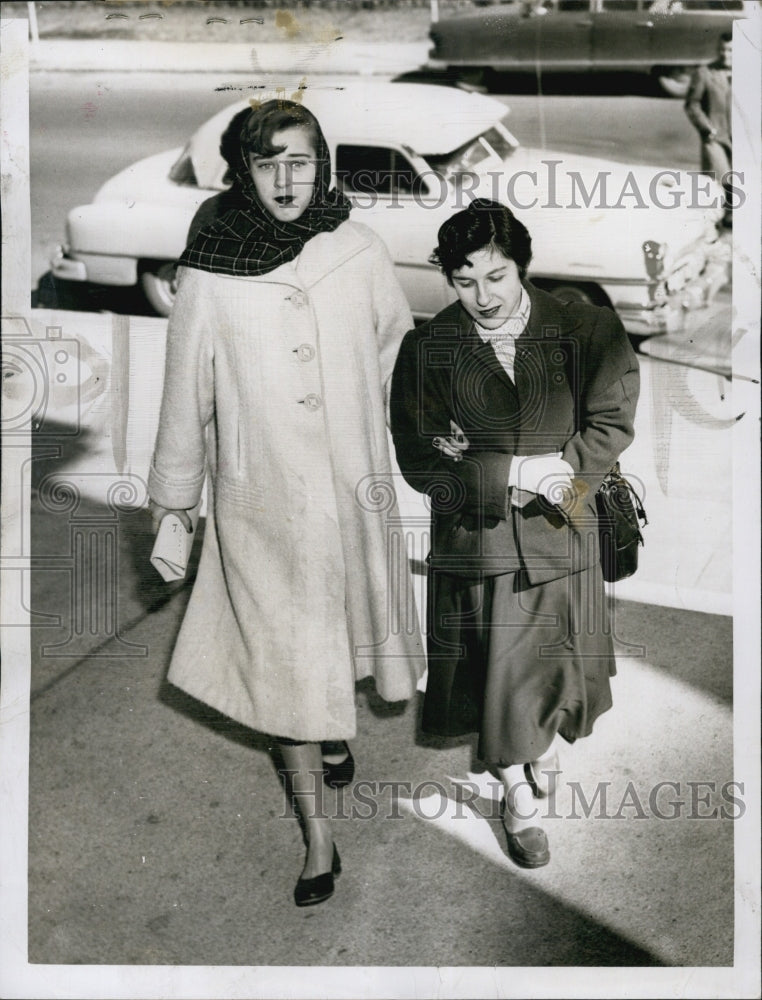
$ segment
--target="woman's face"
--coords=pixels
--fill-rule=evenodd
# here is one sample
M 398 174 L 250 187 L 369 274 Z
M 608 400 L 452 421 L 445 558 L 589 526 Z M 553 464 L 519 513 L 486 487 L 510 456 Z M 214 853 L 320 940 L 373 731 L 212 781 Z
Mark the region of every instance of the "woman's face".
M 516 263 L 491 247 L 476 251 L 466 258 L 467 262 L 464 266 L 453 271 L 451 277 L 452 282 L 460 301 L 470 316 L 482 327 L 490 330 L 497 329 L 511 316 L 515 315 L 520 299 L 522 287 Z
M 259 199 L 272 216 L 283 222 L 292 222 L 298 219 L 309 205 L 313 193 L 316 175 L 316 152 L 309 130 L 303 127 L 292 126 L 273 133 L 271 144 L 274 148 L 283 147 L 281 152 L 269 157 L 250 153 L 248 158 L 249 168 Z

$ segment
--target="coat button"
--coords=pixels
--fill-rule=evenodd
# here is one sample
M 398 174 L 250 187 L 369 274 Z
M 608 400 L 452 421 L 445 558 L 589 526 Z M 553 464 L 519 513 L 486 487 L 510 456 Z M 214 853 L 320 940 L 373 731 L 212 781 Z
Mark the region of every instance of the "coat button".
M 307 302 L 307 297 L 302 291 L 294 291 L 288 298 L 294 307 L 299 308 L 303 308 Z
M 314 393 L 310 393 L 303 399 L 299 401 L 301 403 L 305 405 L 308 410 L 316 410 L 320 408 L 322 404 L 322 401 L 320 396 Z
M 310 362 L 315 356 L 315 348 L 310 344 L 304 343 L 295 349 L 298 359 L 303 362 Z

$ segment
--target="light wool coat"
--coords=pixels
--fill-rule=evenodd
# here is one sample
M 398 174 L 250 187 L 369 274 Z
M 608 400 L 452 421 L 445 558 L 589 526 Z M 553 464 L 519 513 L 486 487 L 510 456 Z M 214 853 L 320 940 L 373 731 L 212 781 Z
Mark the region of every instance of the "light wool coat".
M 169 326 L 164 396 L 148 491 L 154 501 L 168 508 L 191 508 L 199 500 L 207 468 L 213 485 L 198 575 L 171 662 L 169 680 L 197 698 L 246 725 L 271 734 L 305 740 L 351 738 L 355 733 L 355 680 L 373 675 L 380 695 L 389 701 L 410 698 L 424 665 L 408 567 L 399 526 L 386 431 L 386 393 L 401 338 L 413 323 L 384 245 L 369 228 L 349 221 L 308 241 L 297 260 L 259 277 L 232 277 L 181 267 L 177 297 Z

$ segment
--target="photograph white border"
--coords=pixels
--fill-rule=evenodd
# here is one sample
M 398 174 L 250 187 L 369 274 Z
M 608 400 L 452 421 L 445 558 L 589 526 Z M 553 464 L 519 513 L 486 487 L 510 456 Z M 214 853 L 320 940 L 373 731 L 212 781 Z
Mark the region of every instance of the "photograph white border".
M 6 997 L 181 998 L 370 997 L 752 997 L 758 988 L 760 923 L 759 810 L 760 683 L 759 604 L 759 384 L 743 389 L 749 419 L 738 422 L 734 443 L 734 701 L 735 773 L 747 776 L 747 812 L 735 825 L 736 889 L 735 963 L 733 968 L 592 969 L 574 968 L 310 968 L 288 968 L 132 966 L 45 966 L 26 963 L 27 903 L 26 897 L 29 716 L 29 637 L 23 621 L 29 606 L 29 576 L 19 559 L 29 550 L 27 537 L 19 554 L 12 550 L 15 511 L 3 510 L 2 622 L 2 642 L 4 667 L 0 703 L 0 795 L 2 799 L 0 833 L 0 993 Z M 26 21 L 2 22 L 3 316 L 27 313 L 29 306 L 29 281 L 28 50 Z M 746 82 L 743 102 L 738 102 L 734 127 L 734 166 L 756 182 L 747 186 L 747 199 L 734 220 L 734 342 L 740 325 L 756 324 L 756 341 L 759 345 L 759 288 L 760 204 L 759 91 L 748 82 L 760 80 L 760 37 L 747 37 L 743 26 L 736 25 L 734 80 Z M 16 484 L 24 444 L 16 437 L 13 448 L 4 448 L 3 480 Z M 749 352 L 744 345 L 743 362 L 748 372 Z

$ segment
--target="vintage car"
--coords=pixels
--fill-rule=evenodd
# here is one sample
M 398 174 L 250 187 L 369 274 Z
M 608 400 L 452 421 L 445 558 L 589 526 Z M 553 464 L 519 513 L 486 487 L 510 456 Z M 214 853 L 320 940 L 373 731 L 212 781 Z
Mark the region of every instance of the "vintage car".
M 643 167 L 522 147 L 506 126 L 507 108 L 492 97 L 429 85 L 367 81 L 342 88 L 310 88 L 296 95 L 317 114 L 329 141 L 337 182 L 354 202 L 353 218 L 374 228 L 386 242 L 415 317 L 430 317 L 455 297 L 453 290 L 429 260 L 441 222 L 479 195 L 498 199 L 512 207 L 532 233 L 534 254 L 530 275 L 535 284 L 565 299 L 577 298 L 614 307 L 631 333 L 662 333 L 683 317 L 683 311 L 707 300 L 727 279 L 727 265 L 718 259 L 717 221 L 722 217 L 722 192 L 712 180 L 697 174 Z M 185 146 L 142 159 L 105 182 L 91 203 L 69 211 L 65 243 L 51 263 L 54 278 L 116 286 L 140 285 L 157 313 L 168 315 L 174 297 L 175 262 L 184 248 L 189 225 L 199 204 L 226 186 L 226 165 L 219 152 L 220 136 L 233 114 L 246 105 L 245 99 L 216 114 L 198 129 Z
M 686 95 L 693 66 L 711 61 L 716 55 L 718 35 L 732 29 L 733 19 L 750 16 L 757 4 L 742 0 L 558 0 L 534 3 L 514 0 L 459 12 L 433 23 L 429 34 L 433 43 L 427 68 L 434 70 L 457 70 L 459 76 L 473 84 L 488 83 L 499 72 L 553 72 L 622 71 L 654 74 L 665 92 L 678 98 Z

